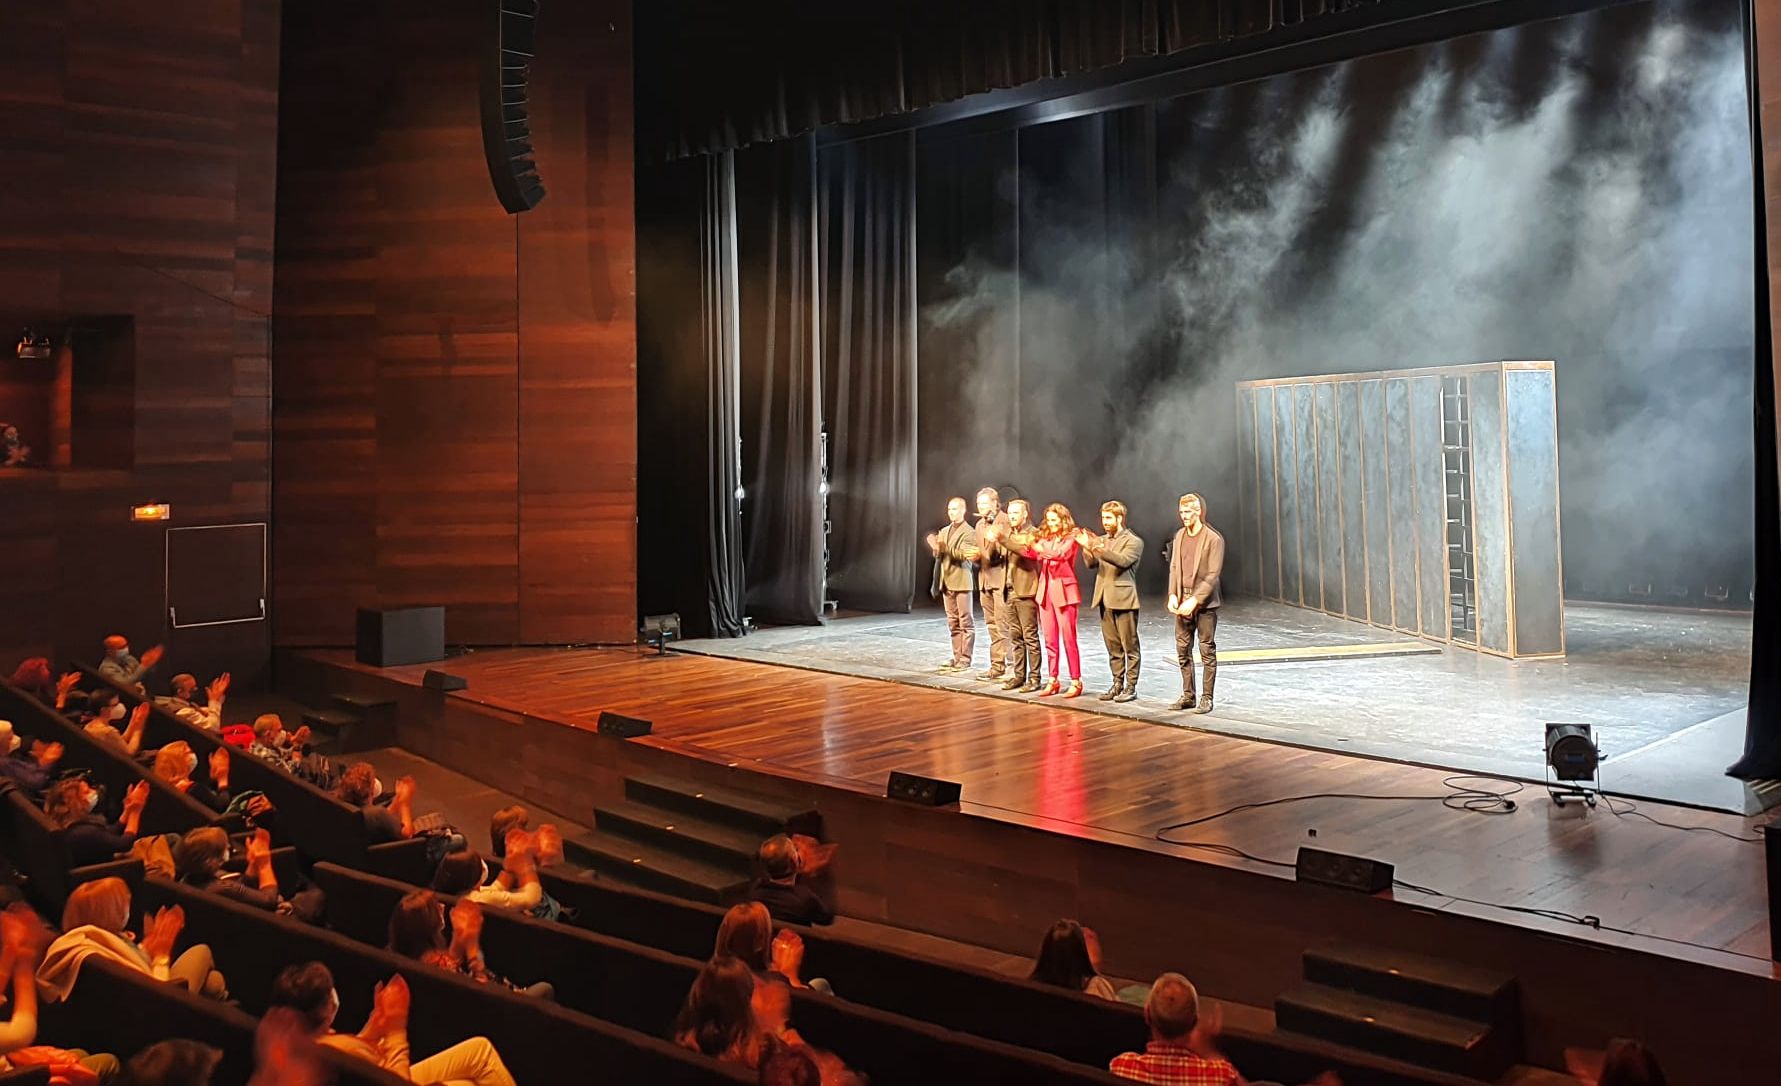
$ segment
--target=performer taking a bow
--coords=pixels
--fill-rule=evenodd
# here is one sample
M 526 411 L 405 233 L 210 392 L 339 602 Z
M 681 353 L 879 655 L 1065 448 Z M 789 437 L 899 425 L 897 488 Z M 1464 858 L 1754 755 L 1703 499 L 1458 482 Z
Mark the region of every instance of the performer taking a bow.
M 1042 698 L 1060 693 L 1067 698 L 1078 697 L 1082 690 L 1079 650 L 1076 638 L 1076 622 L 1081 595 L 1074 566 L 1080 547 L 1075 523 L 1069 510 L 1060 503 L 1051 503 L 1045 510 L 1042 530 L 1023 553 L 1038 560 L 1040 571 L 1038 594 L 1041 627 L 1050 664 L 1050 681 L 1038 692 Z M 1060 641 L 1069 666 L 1070 682 L 1067 687 L 1061 687 Z
M 1000 510 L 1000 497 L 995 487 L 984 487 L 976 493 L 977 518 L 974 528 L 974 544 L 977 554 L 977 587 L 985 624 L 990 634 L 990 657 L 988 669 L 977 677 L 986 681 L 1003 680 L 1010 649 L 1007 598 L 1007 556 L 995 543 L 996 536 L 1007 529 L 1010 518 Z
M 1112 674 L 1112 685 L 1099 696 L 1101 700 L 1125 703 L 1135 700 L 1141 660 L 1138 630 L 1139 596 L 1134 574 L 1143 552 L 1143 540 L 1126 526 L 1127 508 L 1117 500 L 1104 503 L 1099 514 L 1104 535 L 1081 530 L 1077 535 L 1085 559 L 1097 572 L 1091 604 L 1099 609 L 1101 628 Z
M 952 497 L 947 504 L 948 524 L 940 530 L 927 535 L 926 542 L 937 560 L 937 585 L 943 601 L 951 643 L 952 654 L 949 662 L 937 669 L 943 673 L 967 672 L 972 665 L 975 637 L 971 600 L 973 589 L 971 565 L 977 555 L 974 532 L 965 520 L 966 504 L 962 497 Z
M 1188 493 L 1179 498 L 1178 511 L 1183 527 L 1175 533 L 1170 559 L 1167 607 L 1175 617 L 1176 656 L 1181 670 L 1182 696 L 1170 707 L 1175 710 L 1191 709 L 1199 714 L 1212 711 L 1216 668 L 1215 636 L 1218 610 L 1222 601 L 1220 583 L 1225 544 L 1222 535 L 1205 522 L 1205 502 L 1199 493 Z M 1197 637 L 1204 674 L 1203 688 L 1196 704 L 1193 644 Z

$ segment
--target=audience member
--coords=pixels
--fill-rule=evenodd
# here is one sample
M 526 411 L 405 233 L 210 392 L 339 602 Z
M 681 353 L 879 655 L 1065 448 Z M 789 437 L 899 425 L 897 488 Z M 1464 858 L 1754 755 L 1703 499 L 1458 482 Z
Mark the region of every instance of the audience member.
M 1152 1034 L 1144 1053 L 1126 1052 L 1110 1061 L 1110 1072 L 1120 1077 L 1161 1086 L 1239 1086 L 1243 1081 L 1236 1068 L 1210 1046 L 1219 1026 L 1216 1011 L 1202 1023 L 1197 991 L 1183 975 L 1167 972 L 1156 979 L 1144 1007 L 1144 1016 Z
M 784 923 L 827 924 L 834 920 L 834 908 L 807 881 L 808 870 L 802 860 L 800 846 L 789 835 L 776 835 L 760 845 L 757 858 L 761 872 L 750 888 L 750 898 L 765 905 L 774 919 Z
M 185 740 L 176 740 L 165 745 L 155 754 L 152 771 L 158 778 L 218 813 L 228 810 L 233 798 L 230 788 L 230 755 L 226 744 L 218 744 L 206 762 L 210 781 L 208 785 L 191 777 L 198 765 L 197 755 Z M 251 813 L 263 813 L 269 804 L 260 811 Z
M 772 939 L 769 967 L 770 971 L 784 977 L 793 988 L 807 988 L 827 994 L 834 994 L 830 982 L 822 978 L 813 978 L 807 983 L 801 977 L 805 948 L 802 938 L 796 931 L 786 928 L 780 930 Z
M 255 1070 L 247 1086 L 328 1086 L 333 1080 L 332 1070 L 321 1060 L 320 1047 L 309 1033 L 304 1015 L 288 1007 L 273 1007 L 262 1016 L 255 1030 Z
M 268 999 L 270 1008 L 287 1007 L 301 1015 L 310 1036 L 321 1044 L 372 1063 L 414 1083 L 466 1083 L 475 1086 L 517 1086 L 492 1043 L 485 1037 L 472 1037 L 422 1060 L 411 1062 L 407 1032 L 411 993 L 399 973 L 375 989 L 374 1009 L 358 1034 L 336 1033 L 332 1027 L 340 1006 L 331 972 L 321 962 L 312 962 L 284 969 L 274 981 Z
M 723 917 L 717 935 L 712 960 L 729 955 L 742 961 L 758 974 L 767 972 L 771 967 L 771 950 L 773 942 L 772 919 L 766 907 L 758 902 L 747 902 L 732 906 Z
M 310 728 L 305 724 L 294 732 L 287 731 L 278 713 L 265 713 L 255 718 L 252 727 L 255 736 L 248 748 L 249 753 L 276 766 L 285 771 L 321 786 L 332 788 L 336 783 L 331 772 L 322 774 L 320 780 L 316 771 L 304 765 L 311 736 Z
M 149 704 L 139 702 L 129 716 L 129 720 L 122 733 L 109 718 L 96 716 L 86 720 L 82 729 L 98 743 L 111 747 L 133 758 L 139 753 L 150 712 Z M 120 711 L 122 706 L 113 693 L 114 703 Z
M 46 657 L 34 656 L 21 661 L 10 678 L 10 683 L 47 706 L 56 706 L 57 685 Z
M 247 836 L 245 844 L 246 874 L 238 875 L 227 870 L 231 855 L 230 835 L 220 827 L 208 826 L 188 831 L 173 850 L 177 878 L 187 885 L 212 892 L 252 907 L 295 917 L 309 923 L 319 923 L 322 915 L 322 891 L 314 886 L 297 889 L 288 897 L 282 894 L 272 862 L 270 833 L 260 827 Z
M 215 678 L 205 689 L 206 701 L 201 704 L 195 700 L 198 689 L 197 678 L 189 673 L 176 674 L 170 681 L 172 695 L 154 699 L 156 705 L 187 723 L 207 730 L 216 731 L 222 727 L 222 711 L 231 679 L 229 672 L 224 672 Z
M 141 819 L 149 794 L 148 781 L 137 781 L 128 789 L 123 800 L 121 818 L 118 822 L 108 822 L 98 811 L 103 795 L 82 776 L 57 781 L 45 794 L 44 809 L 48 820 L 62 832 L 63 847 L 69 864 L 76 867 L 107 862 L 132 848 L 139 832 Z
M 461 899 L 450 909 L 451 933 L 449 942 L 446 935 L 446 911 L 444 903 L 432 890 L 418 890 L 405 895 L 390 917 L 388 949 L 405 957 L 466 975 L 479 982 L 495 982 L 525 994 L 554 1000 L 554 986 L 543 981 L 523 987 L 489 970 L 486 964 L 480 942 L 483 920 L 481 907 L 469 899 Z
M 737 958 L 724 956 L 707 963 L 696 977 L 674 1025 L 674 1040 L 682 1046 L 720 1060 L 758 1070 L 763 1054 L 764 1036 L 755 1025 L 753 1009 L 754 978 L 749 966 Z
M 0 1025 L 0 1073 L 25 1067 L 48 1065 L 53 1081 L 59 1079 L 75 1085 L 78 1080 L 106 1082 L 115 1078 L 120 1066 L 115 1056 L 34 1045 L 38 1022 L 38 997 L 35 974 L 51 935 L 40 918 L 23 903 L 15 903 L 0 912 L 0 985 L 10 984 L 11 1017 Z M 79 1065 L 87 1074 L 80 1074 L 72 1065 Z
M 57 742 L 46 743 L 34 739 L 28 752 L 21 756 L 19 752 L 22 741 L 15 733 L 11 721 L 0 720 L 0 780 L 9 780 L 30 796 L 33 802 L 39 802 L 51 783 L 56 765 L 64 754 L 63 744 Z
M 491 818 L 491 856 L 504 859 L 508 834 L 515 830 L 529 831 L 529 811 L 524 806 L 512 805 L 496 811 Z
M 515 833 L 530 834 L 529 811 L 524 806 L 514 805 L 498 810 L 491 818 L 491 855 L 505 861 L 508 839 Z M 546 824 L 537 831 L 537 847 L 534 862 L 540 867 L 561 863 L 563 858 L 560 834 L 555 826 Z M 541 887 L 540 902 L 529 911 L 534 919 L 554 921 L 562 917 L 565 908 Z
M 120 635 L 110 635 L 104 641 L 105 654 L 97 669 L 100 676 L 120 686 L 128 687 L 139 682 L 157 665 L 163 654 L 162 646 L 157 645 L 145 651 L 139 659 L 131 654 L 128 640 Z
M 432 888 L 442 893 L 462 896 L 482 906 L 528 913 L 539 905 L 544 896 L 533 852 L 537 837 L 517 830 L 511 839 L 509 851 L 499 877 L 489 882 L 487 865 L 475 850 L 466 848 L 447 853 L 437 865 Z
M 790 1024 L 792 986 L 786 978 L 776 973 L 760 973 L 756 975 L 751 1000 L 751 1006 L 755 1027 L 763 1036 L 772 1038 L 781 1044 L 791 1046 L 801 1046 L 805 1042 Z
M 223 976 L 216 971 L 209 946 L 194 944 L 176 959 L 171 952 L 184 925 L 184 911 L 176 905 L 144 917 L 142 939 L 138 944 L 126 929 L 132 896 L 124 880 L 113 877 L 87 882 L 75 888 L 69 896 L 62 917 L 63 933 L 50 944 L 37 975 L 38 983 L 51 1002 L 64 999 L 76 983 L 81 963 L 93 954 L 163 980 L 173 981 L 193 992 L 224 1001 L 229 998 Z
M 223 1054 L 220 1049 L 189 1039 L 169 1039 L 146 1047 L 130 1059 L 125 1069 L 125 1086 L 207 1086 Z
M 1088 940 L 1088 931 L 1072 919 L 1061 919 L 1044 935 L 1030 978 L 1037 982 L 1110 1000 L 1118 999 L 1116 991 L 1110 980 L 1098 974 Z
M 406 776 L 398 780 L 393 798 L 387 806 L 377 805 L 375 801 L 382 793 L 382 783 L 377 779 L 374 767 L 369 762 L 356 762 L 341 773 L 335 792 L 339 799 L 360 809 L 368 829 L 368 839 L 372 844 L 392 842 L 412 837 L 415 833 L 412 805 L 414 792 L 414 779 Z

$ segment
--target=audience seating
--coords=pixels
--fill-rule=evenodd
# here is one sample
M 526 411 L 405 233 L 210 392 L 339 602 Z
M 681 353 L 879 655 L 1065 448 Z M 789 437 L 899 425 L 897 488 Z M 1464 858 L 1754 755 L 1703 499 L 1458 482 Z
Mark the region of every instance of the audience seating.
M 646 1032 L 666 1031 L 711 948 L 709 940 L 697 958 L 673 954 L 552 922 L 542 922 L 502 910 L 486 909 L 482 941 L 490 967 L 522 983 L 548 978 L 557 987 L 557 1000 L 602 1019 Z M 794 1020 L 811 1044 L 836 1051 L 853 1067 L 868 1074 L 875 1086 L 914 1086 L 932 1082 L 940 1072 L 958 1081 L 1060 1084 L 1110 1083 L 1118 1081 L 1103 1071 L 1018 1046 L 954 1031 L 836 997 L 804 990 L 794 993 Z M 330 916 L 345 935 L 380 946 L 386 939 L 388 917 L 410 886 L 328 864 L 317 864 L 313 876 L 330 900 Z
M 83 962 L 78 980 L 67 1001 L 42 1005 L 40 1042 L 64 1047 L 111 1053 L 123 1060 L 159 1041 L 175 1038 L 194 1040 L 220 1048 L 223 1057 L 212 1079 L 213 1083 L 245 1083 L 253 1071 L 256 1019 L 238 1009 L 204 998 L 100 958 Z M 368 1063 L 336 1052 L 323 1050 L 322 1057 L 339 1086 L 400 1086 L 405 1080 Z
M 601 1081 L 673 1084 L 751 1083 L 754 1077 L 649 1035 L 628 1030 L 575 1011 L 417 963 L 341 935 L 270 914 L 162 879 L 148 878 L 133 899 L 138 912 L 178 903 L 185 911 L 187 926 L 182 942 L 208 942 L 229 984 L 232 996 L 251 1011 L 262 1012 L 273 980 L 285 966 L 310 960 L 324 961 L 335 974 L 342 1026 L 357 1029 L 370 1010 L 374 986 L 399 972 L 407 979 L 414 998 L 409 1034 L 417 1060 L 473 1035 L 490 1037 L 520 1084 L 540 1086 L 561 1080 L 566 1071 L 596 1068 Z
M 276 808 L 277 838 L 295 845 L 310 859 L 324 859 L 406 880 L 424 880 L 432 877 L 425 840 L 416 839 L 371 845 L 361 811 L 317 787 L 239 749 L 231 748 L 231 786 L 236 790 L 256 790 L 264 793 Z M 201 766 L 215 748 L 225 743 L 220 734 L 190 724 L 157 706 L 152 706 L 143 744 L 157 746 L 176 740 L 187 740 L 199 756 Z M 132 708 L 143 699 L 83 666 L 80 670 L 89 685 L 115 690 L 126 705 Z
M 1120 1051 L 1141 1050 L 1149 1034 L 1139 1008 L 884 947 L 828 930 L 794 926 L 805 942 L 804 977 L 826 977 L 842 995 L 877 1008 L 1102 1069 Z M 688 957 L 709 956 L 724 909 L 552 870 L 541 874 L 547 892 L 573 911 L 575 925 Z M 1422 1086 L 1466 1081 L 1384 1058 L 1368 1056 L 1298 1035 L 1253 1032 L 1232 1027 L 1226 1030 L 1222 1046 L 1249 1078 L 1299 1082 L 1324 1070 L 1336 1070 L 1346 1083 L 1364 1082 L 1390 1086 Z
M 8 787 L 0 798 L 0 846 L 28 880 L 27 891 L 35 906 L 51 919 L 59 917 L 68 893 L 80 883 L 109 876 L 140 877 L 141 863 L 135 859 L 125 859 L 80 867 L 71 866 L 62 839 L 63 831 L 52 824 L 44 813 L 22 792 Z
M 8 682 L 0 679 L 0 717 L 13 721 L 16 732 L 28 743 L 32 738 L 64 744 L 63 766 L 89 770 L 93 781 L 104 785 L 114 804 L 132 784 L 145 780 L 150 783 L 150 797 L 142 816 L 141 830 L 144 834 L 177 833 L 219 821 L 216 813 L 153 775 L 149 770 L 123 752 L 103 746 L 65 716 Z

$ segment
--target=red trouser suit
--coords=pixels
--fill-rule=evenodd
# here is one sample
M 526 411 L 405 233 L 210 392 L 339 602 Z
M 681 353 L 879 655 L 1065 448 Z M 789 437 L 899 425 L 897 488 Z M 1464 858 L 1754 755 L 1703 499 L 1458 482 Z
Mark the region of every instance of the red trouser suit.
M 1040 563 L 1040 580 L 1037 599 L 1040 609 L 1040 623 L 1051 679 L 1060 678 L 1059 642 L 1061 638 L 1063 655 L 1067 658 L 1070 680 L 1079 681 L 1082 675 L 1077 637 L 1077 613 L 1081 598 L 1075 567 L 1080 547 L 1073 536 L 1056 538 L 1038 538 L 1027 553 Z

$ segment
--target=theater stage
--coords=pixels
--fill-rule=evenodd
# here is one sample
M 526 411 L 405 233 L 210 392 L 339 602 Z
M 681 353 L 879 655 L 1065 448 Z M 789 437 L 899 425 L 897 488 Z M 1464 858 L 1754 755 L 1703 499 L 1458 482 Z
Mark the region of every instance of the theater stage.
M 1171 623 L 1159 599 L 1140 612 L 1144 661 L 1138 701 L 1120 706 L 1091 697 L 1109 684 L 1106 656 L 1096 621 L 1085 611 L 1080 635 L 1086 695 L 1070 702 L 1047 701 L 1057 708 L 1443 768 L 1539 781 L 1544 773 L 1543 722 L 1591 722 L 1604 757 L 1601 784 L 1612 793 L 1756 814 L 1777 797 L 1724 776 L 1723 771 L 1741 753 L 1750 657 L 1749 614 L 1566 604 L 1567 657 L 1553 660 L 1512 660 L 1432 643 L 1310 610 L 1255 599 L 1235 599 L 1223 607 L 1218 632 L 1220 663 L 1216 711 L 1207 715 L 1169 712 L 1167 706 L 1179 692 Z M 909 614 L 854 614 L 831 619 L 824 627 L 766 627 L 744 638 L 687 641 L 682 651 L 864 677 L 1013 700 L 1035 700 L 967 677 L 937 673 L 949 652 L 943 615 L 935 608 Z M 984 667 L 989 643 L 979 615 L 977 662 Z

